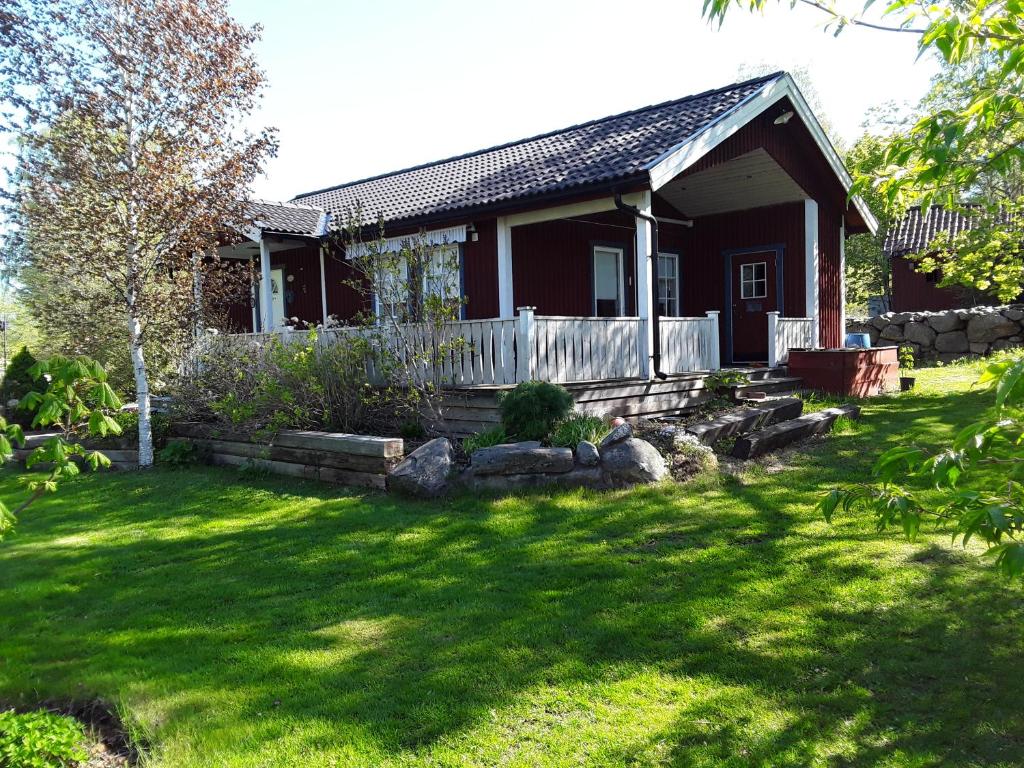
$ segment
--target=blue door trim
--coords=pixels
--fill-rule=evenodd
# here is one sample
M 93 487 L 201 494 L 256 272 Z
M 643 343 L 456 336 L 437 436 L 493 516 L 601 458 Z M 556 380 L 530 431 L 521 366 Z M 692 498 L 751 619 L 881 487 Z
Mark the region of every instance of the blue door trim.
M 733 363 L 732 307 L 732 269 L 734 256 L 765 252 L 774 252 L 776 260 L 776 276 L 777 310 L 784 315 L 784 300 L 783 285 L 785 244 L 781 243 L 735 249 L 722 250 L 725 281 L 725 300 L 723 317 L 725 350 L 724 360 L 729 363 Z

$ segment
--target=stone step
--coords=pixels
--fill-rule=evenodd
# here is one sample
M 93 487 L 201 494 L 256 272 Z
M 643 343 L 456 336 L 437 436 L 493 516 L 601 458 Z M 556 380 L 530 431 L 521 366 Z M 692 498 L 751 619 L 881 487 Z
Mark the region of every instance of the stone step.
M 732 454 L 735 458 L 750 459 L 784 447 L 799 440 L 818 434 L 828 433 L 837 418 L 844 416 L 855 420 L 860 418 L 860 407 L 852 403 L 805 415 L 776 424 L 743 436 L 737 439 Z
M 768 400 L 755 407 L 738 409 L 724 414 L 714 419 L 690 425 L 685 431 L 695 436 L 705 445 L 711 445 L 721 439 L 738 436 L 784 421 L 798 417 L 802 414 L 803 402 L 799 397 L 785 397 Z

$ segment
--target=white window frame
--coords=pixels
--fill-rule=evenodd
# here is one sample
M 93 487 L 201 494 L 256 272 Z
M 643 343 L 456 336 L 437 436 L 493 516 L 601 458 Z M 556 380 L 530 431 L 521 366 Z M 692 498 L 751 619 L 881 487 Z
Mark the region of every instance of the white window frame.
M 624 263 L 624 249 L 620 247 L 599 245 L 595 245 L 592 249 L 591 263 L 592 281 L 592 315 L 597 317 L 597 278 L 596 261 L 598 252 L 611 253 L 616 256 L 618 281 L 617 288 L 617 311 L 616 316 L 623 316 L 625 312 Z
M 659 252 L 659 284 L 657 287 L 657 299 L 660 310 L 661 303 L 674 303 L 674 307 L 670 307 L 673 311 L 666 313 L 661 311 L 661 316 L 672 317 L 677 317 L 681 316 L 681 294 L 680 296 L 681 282 L 680 267 L 681 261 L 679 253 L 671 252 Z M 674 275 L 670 278 L 665 278 L 662 273 L 660 259 L 671 259 L 674 263 Z M 674 298 L 662 298 L 662 281 L 670 280 L 674 280 L 675 284 Z
M 768 284 L 767 261 L 762 262 L 750 262 L 740 264 L 740 300 L 768 298 Z M 763 278 L 756 278 L 755 266 L 763 266 Z M 763 283 L 763 292 L 759 294 L 756 293 L 756 287 L 758 283 Z M 744 272 L 748 267 L 751 268 L 751 276 L 749 280 L 745 277 Z M 748 294 L 745 291 L 748 284 L 752 287 L 752 293 Z

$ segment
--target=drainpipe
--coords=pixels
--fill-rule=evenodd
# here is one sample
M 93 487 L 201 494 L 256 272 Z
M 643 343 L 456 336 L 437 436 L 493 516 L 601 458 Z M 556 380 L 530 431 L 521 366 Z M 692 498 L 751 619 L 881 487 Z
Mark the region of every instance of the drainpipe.
M 658 223 L 655 217 L 643 213 L 637 208 L 623 202 L 621 193 L 616 192 L 614 197 L 616 208 L 648 222 L 651 226 L 651 238 L 650 242 L 651 252 L 652 297 L 651 310 L 651 320 L 653 325 L 652 356 L 652 364 L 655 376 L 663 381 L 668 375 L 661 370 L 660 308 L 658 301 L 657 288 L 659 279 L 658 266 Z

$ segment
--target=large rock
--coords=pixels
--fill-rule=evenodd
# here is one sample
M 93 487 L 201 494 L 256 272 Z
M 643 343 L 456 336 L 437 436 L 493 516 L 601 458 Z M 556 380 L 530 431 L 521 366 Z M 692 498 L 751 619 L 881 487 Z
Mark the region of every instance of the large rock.
M 627 422 L 617 426 L 603 438 L 600 444 L 600 448 L 602 451 L 606 448 L 614 444 L 633 437 L 633 430 L 630 424 Z
M 891 314 L 886 314 L 873 317 L 870 321 L 875 328 L 880 331 L 890 324 Z
M 569 472 L 573 467 L 573 451 L 569 448 L 546 448 L 538 447 L 534 444 L 523 444 L 515 443 L 483 448 L 473 452 L 470 463 L 475 475 L 512 475 L 541 473 L 545 474 Z
M 989 351 L 989 344 L 986 342 L 974 342 L 969 344 L 971 354 L 983 355 Z
M 932 346 L 937 334 L 930 326 L 922 322 L 909 322 L 904 328 L 905 341 L 921 345 L 921 347 L 927 348 Z
M 387 486 L 389 490 L 417 497 L 435 497 L 445 492 L 453 464 L 453 449 L 448 439 L 441 437 L 430 441 L 414 451 L 400 463 L 387 477 Z
M 1019 339 L 1010 338 L 1008 339 L 1002 339 L 995 341 L 991 344 L 991 351 L 1000 351 L 1020 348 L 1024 343 Z
M 972 317 L 967 324 L 967 338 L 972 342 L 990 342 L 1016 335 L 1020 329 L 1017 323 L 999 313 L 993 313 Z
M 950 332 L 938 334 L 934 343 L 934 348 L 941 353 L 965 353 L 969 351 L 969 344 L 967 334 L 963 331 L 952 331 Z
M 880 339 L 899 342 L 904 341 L 904 331 L 902 326 L 893 324 L 889 324 L 880 332 Z
M 605 475 L 611 485 L 625 485 L 656 482 L 664 478 L 668 472 L 665 460 L 653 445 L 643 439 L 629 438 L 601 450 L 602 467 Z
M 1011 321 L 1020 322 L 1024 319 L 1024 310 L 1012 308 L 1003 311 L 1003 315 Z
M 945 333 L 963 328 L 965 324 L 963 320 L 959 317 L 956 312 L 945 312 L 930 316 L 927 320 L 928 325 L 938 333 Z
M 595 466 L 600 463 L 600 455 L 597 447 L 594 443 L 584 440 L 579 443 L 576 449 L 576 460 L 581 466 L 588 467 Z

